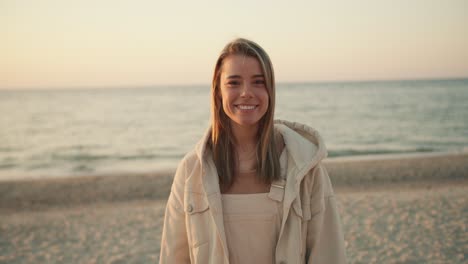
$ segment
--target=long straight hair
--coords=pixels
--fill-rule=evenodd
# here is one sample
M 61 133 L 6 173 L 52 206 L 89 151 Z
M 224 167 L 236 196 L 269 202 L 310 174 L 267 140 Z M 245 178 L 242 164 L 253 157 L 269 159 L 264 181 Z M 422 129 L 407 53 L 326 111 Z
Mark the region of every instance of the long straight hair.
M 275 93 L 275 83 L 273 67 L 270 59 L 268 55 L 259 45 L 252 41 L 243 38 L 239 38 L 230 42 L 225 46 L 217 60 L 212 80 L 211 95 L 211 111 L 212 115 L 211 126 L 211 147 L 215 164 L 218 172 L 221 187 L 225 190 L 229 188 L 233 182 L 233 178 L 237 170 L 238 161 L 234 146 L 234 140 L 230 124 L 230 119 L 224 111 L 222 104 L 220 90 L 220 78 L 224 59 L 230 55 L 242 55 L 255 58 L 260 62 L 264 77 L 269 100 L 268 108 L 266 112 L 259 122 L 257 137 L 256 157 L 257 161 L 256 174 L 259 179 L 266 183 L 270 183 L 280 177 L 280 169 L 278 148 L 275 136 L 274 127 Z

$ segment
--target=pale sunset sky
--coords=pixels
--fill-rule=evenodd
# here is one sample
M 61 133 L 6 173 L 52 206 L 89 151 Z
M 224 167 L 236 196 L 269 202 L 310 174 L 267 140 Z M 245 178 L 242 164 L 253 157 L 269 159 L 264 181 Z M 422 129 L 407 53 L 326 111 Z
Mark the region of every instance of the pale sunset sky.
M 90 87 L 210 84 L 216 57 L 227 42 L 237 37 L 244 37 L 256 41 L 270 54 L 278 82 L 296 82 L 407 79 L 468 78 L 468 0 L 396 0 L 290 1 L 170 1 L 148 0 L 0 0 L 0 89 Z

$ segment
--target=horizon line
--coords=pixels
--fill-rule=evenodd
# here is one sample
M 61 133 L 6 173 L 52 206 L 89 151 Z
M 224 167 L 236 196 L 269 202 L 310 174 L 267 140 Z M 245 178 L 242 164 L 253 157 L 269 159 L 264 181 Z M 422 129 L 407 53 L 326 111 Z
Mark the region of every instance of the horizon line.
M 9 91 L 14 90 L 31 91 L 29 90 L 39 91 L 48 90 L 46 91 L 55 90 L 79 90 L 110 89 L 140 89 L 144 88 L 181 87 L 207 86 L 211 86 L 210 82 L 204 83 L 199 83 L 195 82 L 190 84 L 178 84 L 174 83 L 170 84 L 131 84 L 109 85 L 89 85 L 75 86 L 71 85 L 65 86 L 29 86 L 7 87 L 0 87 L 0 91 Z M 468 76 L 462 76 L 458 77 L 444 77 L 436 78 L 432 77 L 412 78 L 390 79 L 364 79 L 334 80 L 322 80 L 300 81 L 277 81 L 276 85 L 288 84 L 287 85 L 320 84 L 361 83 L 370 83 L 379 82 L 383 83 L 388 82 L 403 82 L 426 81 L 461 81 L 468 80 Z

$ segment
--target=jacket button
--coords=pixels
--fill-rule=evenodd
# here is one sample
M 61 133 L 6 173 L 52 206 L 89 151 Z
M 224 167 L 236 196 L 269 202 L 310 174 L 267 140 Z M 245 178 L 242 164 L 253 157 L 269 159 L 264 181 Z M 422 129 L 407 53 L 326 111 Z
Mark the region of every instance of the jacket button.
M 194 211 L 193 210 L 193 206 L 192 205 L 188 205 L 187 207 L 187 211 L 190 212 Z

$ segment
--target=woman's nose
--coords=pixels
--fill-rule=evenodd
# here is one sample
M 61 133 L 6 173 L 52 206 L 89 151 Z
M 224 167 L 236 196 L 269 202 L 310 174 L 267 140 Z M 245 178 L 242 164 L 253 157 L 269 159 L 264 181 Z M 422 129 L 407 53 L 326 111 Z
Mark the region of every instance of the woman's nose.
M 242 85 L 241 97 L 250 97 L 254 96 L 252 94 L 251 88 L 248 83 L 244 83 L 243 87 Z

